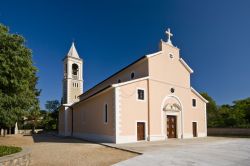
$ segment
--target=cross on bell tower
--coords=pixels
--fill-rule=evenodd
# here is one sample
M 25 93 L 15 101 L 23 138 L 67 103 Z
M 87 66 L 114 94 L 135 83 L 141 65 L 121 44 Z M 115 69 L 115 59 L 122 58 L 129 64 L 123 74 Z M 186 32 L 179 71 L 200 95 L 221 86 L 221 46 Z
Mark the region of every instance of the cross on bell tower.
M 167 34 L 168 38 L 168 39 L 167 43 L 171 45 L 172 45 L 171 38 L 173 35 L 170 30 L 170 28 L 168 28 L 168 29 L 165 33 Z

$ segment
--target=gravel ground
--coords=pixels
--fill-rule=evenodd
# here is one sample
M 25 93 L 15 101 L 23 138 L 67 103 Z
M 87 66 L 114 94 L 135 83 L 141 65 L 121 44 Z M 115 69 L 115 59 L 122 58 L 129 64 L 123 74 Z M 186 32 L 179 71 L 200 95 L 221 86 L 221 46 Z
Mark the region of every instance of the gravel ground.
M 77 166 L 79 165 L 84 166 L 96 165 L 95 166 L 101 165 L 102 166 L 111 165 L 130 158 L 137 156 L 136 154 L 115 149 L 106 147 L 101 145 L 87 142 L 78 139 L 66 138 L 62 138 L 50 135 L 40 134 L 39 135 L 31 136 L 13 135 L 4 137 L 0 137 L 0 145 L 11 145 L 16 146 L 27 147 L 32 150 L 31 158 L 31 165 L 40 166 L 55 166 L 53 165 L 68 166 L 70 165 Z

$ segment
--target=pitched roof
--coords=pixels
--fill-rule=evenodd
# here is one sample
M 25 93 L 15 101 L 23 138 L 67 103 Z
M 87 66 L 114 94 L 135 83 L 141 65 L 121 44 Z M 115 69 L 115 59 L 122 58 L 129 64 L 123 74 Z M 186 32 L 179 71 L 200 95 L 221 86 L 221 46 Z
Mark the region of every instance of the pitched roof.
M 109 85 L 105 87 L 96 92 L 89 96 L 85 98 L 84 99 L 79 101 L 72 104 L 72 106 L 79 104 L 79 103 L 87 100 L 99 94 L 108 90 L 115 87 L 111 86 L 113 85 Z
M 106 81 L 107 80 L 111 78 L 124 70 L 138 62 L 145 58 L 147 58 L 147 56 L 142 56 L 142 57 L 138 59 L 132 63 L 123 68 L 110 76 L 102 81 L 91 88 L 85 92 L 78 96 L 81 96 L 86 94 L 95 88 L 99 85 Z

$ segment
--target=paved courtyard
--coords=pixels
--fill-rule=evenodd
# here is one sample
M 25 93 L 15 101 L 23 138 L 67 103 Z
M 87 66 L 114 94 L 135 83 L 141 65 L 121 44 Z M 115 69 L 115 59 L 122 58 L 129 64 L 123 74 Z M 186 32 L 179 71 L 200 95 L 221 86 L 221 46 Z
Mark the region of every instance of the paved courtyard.
M 0 137 L 0 145 L 9 145 L 26 147 L 30 148 L 32 152 L 31 155 L 31 165 L 34 166 L 94 166 L 92 165 L 99 166 L 106 166 L 111 165 L 124 160 L 128 159 L 137 155 L 137 154 L 127 152 L 107 147 L 101 145 L 83 141 L 78 139 L 56 137 L 51 135 L 37 135 L 33 136 L 11 135 L 13 136 Z
M 147 166 L 156 165 L 183 166 L 232 166 L 236 165 L 243 166 L 250 166 L 250 138 L 234 138 L 212 137 L 192 139 L 186 139 L 182 140 L 176 139 L 172 139 L 167 141 L 147 142 L 143 142 L 127 144 L 106 144 L 114 147 L 138 152 L 144 154 L 140 155 L 106 147 L 101 145 L 87 142 L 78 139 L 66 138 L 61 138 L 50 135 L 23 136 L 18 135 L 16 136 L 7 136 L 6 138 L 0 137 L 0 144 L 5 145 L 11 145 L 29 147 L 32 151 L 32 165 L 38 166 L 47 165 L 73 166 L 84 165 L 99 165 L 103 166 L 107 165 L 124 166 Z
M 115 164 L 115 166 L 146 166 L 157 165 L 161 166 L 165 165 L 172 166 L 236 166 L 250 166 L 250 138 L 233 138 L 211 137 L 206 138 L 202 138 L 182 140 L 171 140 L 163 142 L 154 142 L 150 143 L 144 142 L 136 144 L 113 145 L 122 148 L 144 153 L 141 155 L 122 162 Z

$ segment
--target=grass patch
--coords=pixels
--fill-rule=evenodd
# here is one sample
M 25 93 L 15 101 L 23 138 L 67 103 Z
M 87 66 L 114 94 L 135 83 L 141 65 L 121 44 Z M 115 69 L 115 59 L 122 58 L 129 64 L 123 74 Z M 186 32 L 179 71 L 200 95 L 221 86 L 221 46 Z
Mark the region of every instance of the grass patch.
M 0 145 L 0 157 L 7 155 L 8 155 L 19 152 L 23 149 L 19 147 L 8 146 L 4 146 Z

